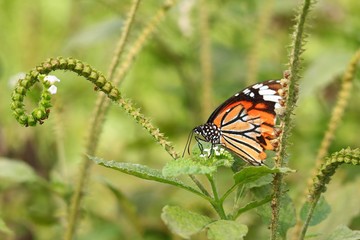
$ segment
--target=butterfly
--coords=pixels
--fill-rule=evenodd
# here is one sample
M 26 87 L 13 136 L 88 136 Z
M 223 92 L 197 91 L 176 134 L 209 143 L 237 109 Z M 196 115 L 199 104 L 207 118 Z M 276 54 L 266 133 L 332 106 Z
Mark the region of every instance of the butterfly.
M 278 90 L 282 88 L 279 80 L 271 80 L 252 85 L 237 93 L 220 105 L 210 116 L 206 123 L 194 128 L 191 134 L 195 134 L 195 138 L 202 152 L 203 149 L 200 141 L 210 142 L 213 148 L 216 144 L 224 147 L 239 156 L 246 162 L 258 166 L 262 165 L 266 157 L 265 150 L 274 150 L 274 146 L 271 142 L 276 136 L 275 124 L 276 118 L 276 114 L 275 109 L 281 108 L 280 102 L 282 98 L 279 94 Z

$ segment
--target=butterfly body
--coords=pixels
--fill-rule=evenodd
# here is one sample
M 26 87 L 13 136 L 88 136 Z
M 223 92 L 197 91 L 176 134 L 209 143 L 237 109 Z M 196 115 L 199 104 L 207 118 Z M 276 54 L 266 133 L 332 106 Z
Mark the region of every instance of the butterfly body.
M 280 107 L 280 102 L 281 98 L 278 91 L 281 87 L 280 81 L 276 80 L 272 80 L 261 83 L 255 84 L 237 93 L 222 104 L 213 112 L 206 123 L 194 128 L 193 132 L 197 135 L 195 139 L 199 142 L 200 139 L 215 145 L 220 144 L 240 157 L 245 161 L 253 165 L 262 165 L 266 157 L 265 150 L 273 150 L 274 146 L 271 142 L 275 137 L 275 118 L 276 116 L 275 109 Z

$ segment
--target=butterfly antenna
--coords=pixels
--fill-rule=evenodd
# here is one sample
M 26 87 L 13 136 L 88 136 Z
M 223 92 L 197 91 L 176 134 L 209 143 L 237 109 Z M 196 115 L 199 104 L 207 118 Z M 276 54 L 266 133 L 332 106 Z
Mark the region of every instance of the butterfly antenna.
M 192 130 L 189 134 L 186 144 L 186 145 L 183 152 L 182 157 L 184 157 L 186 151 L 187 149 L 187 151 L 190 156 L 190 147 L 192 139 L 193 133 L 193 132 Z

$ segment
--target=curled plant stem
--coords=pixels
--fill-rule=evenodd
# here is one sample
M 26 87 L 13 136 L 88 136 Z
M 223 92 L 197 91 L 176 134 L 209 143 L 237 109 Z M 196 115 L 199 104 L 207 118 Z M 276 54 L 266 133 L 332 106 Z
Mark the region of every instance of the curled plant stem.
M 103 92 L 112 100 L 119 105 L 156 139 L 159 144 L 164 147 L 167 152 L 174 158 L 178 158 L 178 154 L 174 150 L 172 145 L 166 139 L 159 129 L 153 126 L 150 120 L 140 113 L 140 109 L 134 108 L 130 100 L 121 97 L 119 90 L 110 83 L 101 72 L 97 71 L 89 65 L 84 63 L 79 60 L 71 58 L 64 58 L 60 57 L 55 59 L 50 59 L 44 62 L 28 73 L 25 78 L 20 80 L 13 91 L 11 108 L 15 117 L 19 123 L 25 126 L 35 126 L 38 122 L 43 123 L 47 118 L 49 116 L 51 104 L 51 94 L 47 94 L 47 89 L 44 89 L 38 107 L 33 110 L 31 114 L 26 113 L 23 102 L 27 92 L 37 82 L 42 75 L 48 75 L 51 71 L 60 70 L 66 70 L 75 72 L 79 75 L 84 77 L 95 85 L 95 88 Z
M 19 80 L 12 94 L 12 99 L 11 108 L 15 117 L 20 124 L 26 126 L 34 126 L 38 123 L 42 124 L 49 116 L 51 104 L 51 94 L 49 93 L 47 83 L 42 79 L 52 71 L 59 70 L 68 70 L 76 73 L 84 77 L 95 85 L 95 87 L 106 94 L 111 100 L 115 101 L 120 98 L 120 92 L 110 82 L 106 80 L 104 75 L 91 67 L 91 66 L 73 58 L 64 58 L 60 57 L 55 59 L 49 59 L 29 72 L 23 79 Z M 41 82 L 43 86 L 43 89 L 40 100 L 37 107 L 29 114 L 26 113 L 24 101 L 26 94 L 36 82 Z
M 88 80 L 94 84 L 96 89 L 105 93 L 108 98 L 117 103 L 144 128 L 148 131 L 165 150 L 174 158 L 178 158 L 178 156 L 170 142 L 168 142 L 160 131 L 151 124 L 150 120 L 140 113 L 139 109 L 134 108 L 129 100 L 122 98 L 119 91 L 111 82 L 107 81 L 104 75 L 90 66 L 76 59 L 59 57 L 54 59 L 49 59 L 33 69 L 24 77 L 24 79 L 19 80 L 12 94 L 12 99 L 11 108 L 15 117 L 20 124 L 26 126 L 34 126 L 38 123 L 43 123 L 48 117 L 50 113 L 51 101 L 51 95 L 48 91 L 48 84 L 43 80 L 46 75 L 55 70 L 66 70 L 74 72 Z M 36 82 L 41 82 L 44 86 L 38 106 L 29 114 L 26 113 L 24 102 L 26 94 Z M 71 204 L 70 213 L 77 214 L 79 207 L 82 191 L 85 181 L 85 176 L 89 165 L 84 160 L 81 166 L 79 181 L 77 182 L 75 194 L 73 198 L 76 202 Z M 65 239 L 72 239 L 73 232 L 76 221 L 76 217 L 72 217 L 70 216 L 68 224 L 73 230 L 66 232 Z
M 305 221 L 298 239 L 303 240 L 304 238 L 315 208 L 322 193 L 326 191 L 326 186 L 330 181 L 336 170 L 339 166 L 343 164 L 360 165 L 360 149 L 353 149 L 347 148 L 349 149 L 344 149 L 331 155 L 330 157 L 326 158 L 325 163 L 318 169 L 318 173 L 313 180 L 313 184 L 309 191 L 309 196 L 308 200 L 311 205 Z
M 281 81 L 283 89 L 282 95 L 283 99 L 282 108 L 283 106 L 283 114 L 280 114 L 280 129 L 278 139 L 278 146 L 275 158 L 275 167 L 282 167 L 285 165 L 287 142 L 292 126 L 292 115 L 298 96 L 298 85 L 301 60 L 300 57 L 304 50 L 305 38 L 306 36 L 304 32 L 306 19 L 311 7 L 315 2 L 311 0 L 304 0 L 299 12 L 296 18 L 296 22 L 293 34 L 293 39 L 289 59 L 289 70 L 283 75 L 287 75 Z M 271 202 L 272 214 L 270 227 L 271 231 L 271 239 L 273 240 L 277 239 L 278 233 L 280 202 L 282 191 L 283 174 L 279 173 L 276 173 L 273 181 L 273 197 Z
M 342 78 L 342 83 L 341 88 L 338 94 L 337 102 L 332 112 L 330 121 L 326 132 L 322 141 L 315 161 L 316 165 L 310 178 L 307 182 L 308 182 L 308 189 L 312 183 L 312 179 L 316 176 L 317 172 L 324 160 L 326 155 L 328 154 L 328 150 L 333 139 L 335 134 L 335 132 L 340 123 L 345 110 L 349 100 L 354 77 L 357 65 L 360 60 L 360 50 L 358 50 L 351 59 L 349 64 Z M 293 234 L 297 237 L 301 228 L 302 224 L 300 220 L 298 220 Z
M 204 0 L 200 0 L 198 6 L 199 10 L 200 34 L 200 61 L 201 69 L 202 87 L 203 85 L 202 93 L 203 91 L 202 100 L 202 117 L 205 118 L 207 117 L 208 113 L 207 111 L 212 108 L 211 103 L 212 105 L 212 76 L 211 51 L 211 45 L 209 29 L 208 9 L 207 8 L 208 2 Z

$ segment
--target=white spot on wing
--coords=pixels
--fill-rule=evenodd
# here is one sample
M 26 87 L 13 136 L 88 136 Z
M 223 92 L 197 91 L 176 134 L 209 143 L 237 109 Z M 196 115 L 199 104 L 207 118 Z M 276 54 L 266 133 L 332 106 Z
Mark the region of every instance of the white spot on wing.
M 261 83 L 259 83 L 254 85 L 253 84 L 252 88 L 257 89 L 263 86 L 263 84 Z
M 263 97 L 265 101 L 269 101 L 273 102 L 278 103 L 281 98 L 280 96 L 276 95 L 263 95 Z
M 237 97 L 239 94 L 240 93 L 235 93 L 237 94 L 233 95 Z
M 277 92 L 271 89 L 262 90 L 262 88 L 260 88 L 259 94 L 262 95 L 275 95 L 276 93 Z
M 252 92 L 250 92 L 249 96 L 253 98 L 254 98 L 255 94 Z
M 244 95 L 245 94 L 249 94 L 251 92 L 250 89 L 246 88 L 247 89 L 243 90 Z M 237 92 L 237 94 L 238 94 L 238 93 Z
M 269 89 L 269 86 L 267 85 L 262 85 L 264 86 L 260 87 L 260 90 L 264 90 Z

